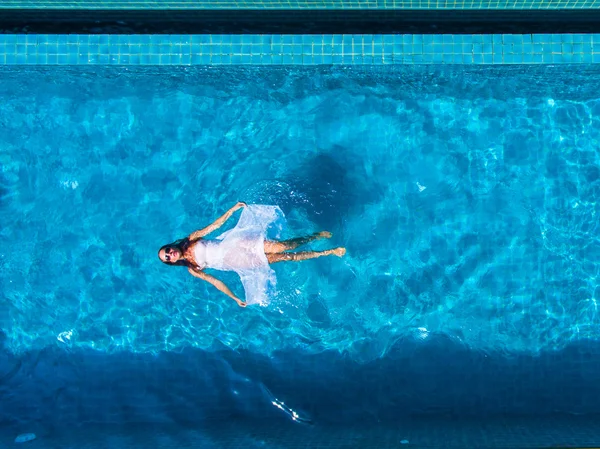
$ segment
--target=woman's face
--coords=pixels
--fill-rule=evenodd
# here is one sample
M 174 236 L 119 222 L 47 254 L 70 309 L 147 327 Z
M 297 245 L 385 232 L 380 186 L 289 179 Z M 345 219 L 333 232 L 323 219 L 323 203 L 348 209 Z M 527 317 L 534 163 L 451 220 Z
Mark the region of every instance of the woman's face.
M 166 246 L 160 249 L 159 253 L 159 257 L 163 262 L 167 263 L 172 264 L 182 259 L 182 255 L 181 251 L 177 248 L 173 246 Z

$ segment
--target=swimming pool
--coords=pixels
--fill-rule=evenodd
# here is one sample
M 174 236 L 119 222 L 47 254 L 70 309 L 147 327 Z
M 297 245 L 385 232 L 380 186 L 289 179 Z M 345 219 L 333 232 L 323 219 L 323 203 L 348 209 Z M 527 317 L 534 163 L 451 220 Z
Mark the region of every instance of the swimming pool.
M 119 360 L 185 353 L 195 347 L 209 354 L 235 349 L 259 380 L 263 361 L 283 355 L 287 365 L 305 370 L 326 354 L 337 354 L 357 370 L 400 352 L 430 350 L 449 344 L 468 357 L 516 359 L 546 356 L 574 344 L 598 340 L 598 225 L 600 102 L 597 94 L 598 66 L 408 67 L 205 68 L 2 68 L 0 88 L 2 229 L 0 262 L 5 346 L 13 355 L 41 351 L 111 354 Z M 239 309 L 234 302 L 184 272 L 163 266 L 156 257 L 158 247 L 209 223 L 237 201 L 280 205 L 287 217 L 286 236 L 302 235 L 325 229 L 334 233 L 332 243 L 348 247 L 345 259 L 328 259 L 277 265 L 278 291 L 268 308 Z M 583 408 L 566 404 L 559 411 L 592 410 L 587 402 Z M 240 293 L 235 276 L 221 276 Z M 518 405 L 506 403 L 494 410 L 507 410 Z M 432 361 L 428 368 L 449 369 Z M 315 365 L 312 376 L 324 376 Z

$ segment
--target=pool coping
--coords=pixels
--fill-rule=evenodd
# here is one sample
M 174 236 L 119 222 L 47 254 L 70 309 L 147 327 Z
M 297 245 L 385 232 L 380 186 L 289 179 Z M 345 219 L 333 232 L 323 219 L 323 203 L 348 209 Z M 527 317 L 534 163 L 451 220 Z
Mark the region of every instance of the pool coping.
M 478 64 L 482 65 L 515 64 L 591 64 L 600 62 L 600 34 L 451 35 L 415 34 L 391 35 L 155 35 L 82 35 L 0 34 L 0 65 L 154 65 L 158 66 L 171 65 L 392 65 L 415 64 Z
M 254 9 L 282 9 L 286 10 L 299 9 L 317 10 L 324 9 L 380 9 L 384 10 L 401 9 L 444 10 L 452 9 L 469 10 L 516 10 L 521 9 L 542 10 L 600 8 L 600 0 L 3 0 L 1 8 L 40 9 L 69 9 L 73 10 L 84 9 L 138 9 L 142 10 L 163 9 Z

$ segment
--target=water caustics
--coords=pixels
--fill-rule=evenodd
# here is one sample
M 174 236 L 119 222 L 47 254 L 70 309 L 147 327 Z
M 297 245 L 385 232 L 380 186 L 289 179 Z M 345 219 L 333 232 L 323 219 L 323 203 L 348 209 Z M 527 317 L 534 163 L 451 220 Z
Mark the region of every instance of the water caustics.
M 416 339 L 426 345 L 433 335 L 446 335 L 480 351 L 531 352 L 562 347 L 575 339 L 598 338 L 599 215 L 600 101 L 596 90 L 600 69 L 557 67 L 404 68 L 206 69 L 2 69 L 0 76 L 1 173 L 0 323 L 8 349 L 15 352 L 52 345 L 110 351 L 154 352 L 192 346 L 206 349 L 245 348 L 267 355 L 285 349 L 344 351 L 362 362 L 382 356 L 400 339 Z M 277 290 L 268 307 L 239 308 L 210 287 L 177 269 L 165 269 L 155 255 L 160 246 L 211 222 L 237 201 L 280 206 L 287 218 L 286 238 L 324 230 L 333 232 L 333 243 L 348 247 L 347 257 L 276 265 Z M 218 274 L 239 293 L 241 287 L 236 277 Z

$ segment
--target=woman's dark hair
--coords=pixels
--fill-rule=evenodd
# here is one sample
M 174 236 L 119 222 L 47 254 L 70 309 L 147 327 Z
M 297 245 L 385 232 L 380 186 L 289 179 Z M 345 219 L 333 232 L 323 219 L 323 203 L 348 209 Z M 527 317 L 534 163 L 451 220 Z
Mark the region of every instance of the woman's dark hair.
M 189 264 L 186 260 L 182 258 L 175 262 L 171 262 L 163 261 L 160 257 L 160 252 L 164 249 L 169 247 L 178 249 L 183 256 L 185 251 L 189 245 L 189 239 L 185 238 L 163 246 L 158 250 L 159 258 L 162 262 L 168 265 L 183 266 L 189 266 Z

